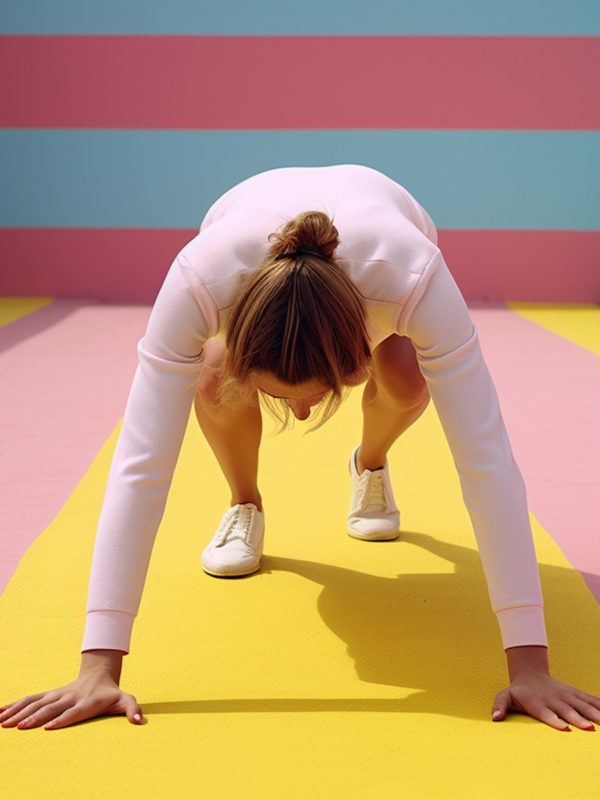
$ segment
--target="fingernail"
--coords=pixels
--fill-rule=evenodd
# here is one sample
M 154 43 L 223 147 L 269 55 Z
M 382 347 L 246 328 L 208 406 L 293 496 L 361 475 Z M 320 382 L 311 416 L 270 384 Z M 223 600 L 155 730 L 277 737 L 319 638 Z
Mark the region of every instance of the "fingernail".
M 139 722 L 141 718 L 139 714 L 135 714 L 134 716 L 134 720 L 138 721 Z
M 582 729 L 584 730 L 594 731 L 596 730 L 594 725 L 589 726 L 591 727 L 586 727 Z
M 501 714 L 502 713 L 498 710 L 497 710 L 493 712 L 492 717 L 493 719 L 497 719 Z
M 566 727 L 562 729 L 559 730 L 570 732 L 571 730 L 571 728 L 570 727 Z

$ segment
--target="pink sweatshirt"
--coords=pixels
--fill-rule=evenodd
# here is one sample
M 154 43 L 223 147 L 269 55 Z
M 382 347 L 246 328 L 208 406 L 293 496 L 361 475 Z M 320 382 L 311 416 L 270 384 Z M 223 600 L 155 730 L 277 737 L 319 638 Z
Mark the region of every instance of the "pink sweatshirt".
M 362 165 L 344 164 L 324 167 L 294 167 L 269 170 L 245 180 L 225 192 L 209 209 L 197 234 L 175 257 L 154 303 L 144 335 L 137 345 L 138 360 L 109 474 L 97 530 L 87 603 L 87 621 L 81 650 L 112 649 L 129 652 L 133 623 L 138 611 L 155 537 L 163 514 L 202 367 L 202 348 L 208 338 L 224 334 L 228 312 L 246 279 L 260 266 L 270 245 L 266 236 L 303 210 L 322 210 L 332 217 L 342 239 L 334 258 L 366 298 L 371 349 L 393 333 L 410 337 L 453 456 L 480 553 L 492 607 L 498 621 L 504 648 L 522 645 L 548 645 L 544 619 L 543 601 L 522 476 L 514 458 L 499 406 L 497 394 L 480 349 L 477 330 L 437 245 L 437 231 L 430 217 L 406 189 L 378 171 Z

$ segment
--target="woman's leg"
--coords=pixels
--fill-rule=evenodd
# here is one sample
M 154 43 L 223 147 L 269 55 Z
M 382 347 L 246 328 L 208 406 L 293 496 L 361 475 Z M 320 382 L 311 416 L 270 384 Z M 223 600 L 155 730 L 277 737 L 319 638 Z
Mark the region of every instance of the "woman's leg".
M 372 358 L 374 377 L 369 379 L 365 387 L 362 398 L 363 420 L 363 431 L 361 445 L 357 455 L 359 474 L 366 468 L 372 470 L 383 467 L 388 450 L 400 435 L 424 412 L 430 398 L 426 383 L 419 370 L 414 349 L 409 338 L 394 334 L 383 341 L 373 352 Z
M 262 417 L 260 407 L 241 402 L 217 407 L 216 402 L 218 384 L 216 376 L 208 369 L 203 369 L 199 379 L 194 402 L 195 410 L 200 427 L 216 457 L 231 490 L 231 505 L 252 502 L 262 511 L 262 498 L 257 486 L 258 458 L 259 447 L 262 433 Z M 207 341 L 204 348 L 204 360 L 207 367 L 218 367 L 225 355 L 225 343 L 222 339 L 214 338 Z

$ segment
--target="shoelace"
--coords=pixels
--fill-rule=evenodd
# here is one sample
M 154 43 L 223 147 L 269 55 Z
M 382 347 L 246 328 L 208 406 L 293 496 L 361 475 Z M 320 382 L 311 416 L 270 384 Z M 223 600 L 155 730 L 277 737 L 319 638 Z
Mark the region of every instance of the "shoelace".
M 385 470 L 381 469 L 371 472 L 370 476 L 365 478 L 359 498 L 359 509 L 362 513 L 370 510 L 379 511 L 387 508 L 387 503 L 385 495 L 385 490 L 383 478 Z M 366 472 L 363 472 L 360 477 L 362 479 Z
M 248 505 L 238 505 L 228 521 L 226 523 L 224 528 L 215 544 L 219 546 L 236 539 L 241 541 L 248 542 L 253 511 L 253 508 Z

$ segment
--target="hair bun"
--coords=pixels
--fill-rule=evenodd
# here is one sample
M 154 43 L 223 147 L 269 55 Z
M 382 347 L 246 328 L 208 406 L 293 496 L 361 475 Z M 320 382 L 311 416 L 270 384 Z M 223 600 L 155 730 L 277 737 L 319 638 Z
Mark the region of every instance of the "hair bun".
M 286 223 L 283 228 L 268 236 L 268 241 L 272 242 L 268 255 L 273 258 L 293 257 L 304 253 L 332 259 L 335 251 L 340 242 L 339 233 L 331 218 L 321 211 L 304 211 Z

